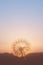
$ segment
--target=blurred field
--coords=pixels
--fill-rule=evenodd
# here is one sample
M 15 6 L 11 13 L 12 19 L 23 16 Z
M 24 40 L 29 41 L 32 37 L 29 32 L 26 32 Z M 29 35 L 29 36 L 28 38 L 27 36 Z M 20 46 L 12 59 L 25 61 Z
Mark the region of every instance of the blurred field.
M 3 53 L 4 54 L 0 54 L 0 65 L 43 65 L 43 53 L 34 53 L 30 54 L 23 58 L 19 58 L 14 56 L 13 54 Z

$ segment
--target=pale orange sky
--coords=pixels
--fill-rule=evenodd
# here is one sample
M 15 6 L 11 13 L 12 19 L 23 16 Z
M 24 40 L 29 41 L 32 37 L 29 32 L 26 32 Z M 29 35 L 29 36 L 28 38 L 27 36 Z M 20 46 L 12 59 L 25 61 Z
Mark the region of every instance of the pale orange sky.
M 21 0 L 17 1 L 19 0 L 15 1 L 17 0 L 12 1 L 6 0 L 8 1 L 1 1 L 0 4 L 0 52 L 12 52 L 12 49 L 11 49 L 13 42 L 17 39 L 23 38 L 24 39 L 28 40 L 28 41 L 30 44 L 31 50 L 29 51 L 34 52 L 43 52 L 43 1 L 35 0 L 37 1 L 31 1 L 33 0 L 29 1 L 30 0 L 26 1 L 23 0 L 19 1 Z

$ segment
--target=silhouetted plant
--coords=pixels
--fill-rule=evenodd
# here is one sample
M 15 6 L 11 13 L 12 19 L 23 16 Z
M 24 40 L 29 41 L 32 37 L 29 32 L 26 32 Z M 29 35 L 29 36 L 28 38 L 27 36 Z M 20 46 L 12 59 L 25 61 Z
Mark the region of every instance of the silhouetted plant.
M 22 57 L 26 56 L 29 52 L 30 46 L 28 42 L 24 40 L 18 40 L 14 42 L 13 47 L 13 52 L 15 56 Z

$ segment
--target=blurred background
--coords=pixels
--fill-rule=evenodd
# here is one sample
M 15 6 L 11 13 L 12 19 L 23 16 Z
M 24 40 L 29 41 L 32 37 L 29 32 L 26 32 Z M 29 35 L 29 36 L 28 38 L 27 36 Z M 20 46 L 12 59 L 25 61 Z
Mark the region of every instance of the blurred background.
M 28 41 L 30 44 L 31 48 L 30 52 L 43 52 L 43 0 L 0 0 L 0 53 L 7 52 L 11 53 L 12 52 L 11 47 L 13 43 L 16 39 L 21 39 L 22 38 L 26 40 L 28 40 Z

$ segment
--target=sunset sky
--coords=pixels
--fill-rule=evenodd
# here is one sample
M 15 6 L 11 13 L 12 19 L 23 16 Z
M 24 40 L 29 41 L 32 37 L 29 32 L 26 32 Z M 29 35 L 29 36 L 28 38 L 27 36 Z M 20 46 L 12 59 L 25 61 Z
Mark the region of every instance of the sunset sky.
M 28 40 L 29 44 L 30 42 L 31 51 L 34 52 L 43 52 L 43 0 L 0 0 L 0 53 L 3 52 L 12 52 L 12 48 L 11 50 L 13 42 L 17 39 L 23 39 Z

